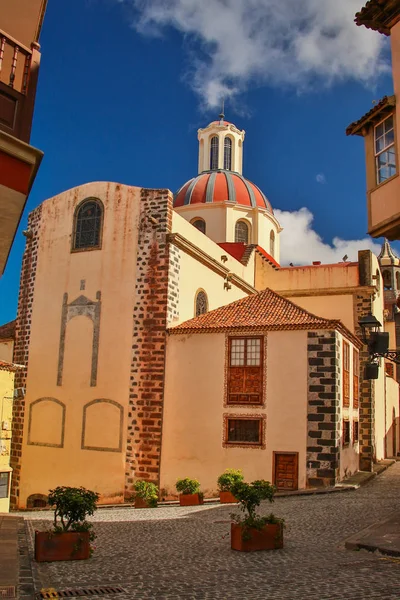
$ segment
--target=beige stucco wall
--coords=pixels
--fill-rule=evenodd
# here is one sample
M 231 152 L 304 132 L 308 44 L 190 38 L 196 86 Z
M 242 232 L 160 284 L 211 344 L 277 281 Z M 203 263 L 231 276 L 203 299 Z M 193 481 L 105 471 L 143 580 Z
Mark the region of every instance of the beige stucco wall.
M 47 494 L 48 490 L 57 485 L 83 486 L 102 492 L 104 499 L 113 502 L 122 500 L 124 485 L 124 452 L 105 450 L 82 450 L 83 409 L 89 402 L 99 399 L 111 400 L 123 407 L 122 450 L 125 444 L 125 422 L 128 405 L 132 336 L 132 309 L 134 295 L 140 189 L 111 183 L 91 183 L 63 193 L 43 203 L 31 329 L 31 340 L 26 392 L 26 404 L 20 498 L 22 507 L 30 494 L 38 493 Z M 97 386 L 90 388 L 90 366 L 93 337 L 93 324 L 87 316 L 74 317 L 67 323 L 63 378 L 62 386 L 57 386 L 57 377 L 63 295 L 68 292 L 68 303 L 83 295 L 95 302 L 97 291 L 101 291 L 101 315 Z M 74 209 L 80 201 L 91 196 L 100 198 L 104 206 L 105 215 L 101 250 L 70 253 Z M 118 407 L 110 408 L 110 404 L 96 403 L 87 410 L 86 423 L 89 432 L 97 431 L 97 435 L 89 434 L 91 442 L 86 444 L 106 447 L 117 446 L 116 424 L 119 417 Z M 50 400 L 37 403 L 31 408 L 32 403 L 42 398 L 56 399 L 65 406 L 64 447 L 45 446 L 61 439 L 63 405 Z M 31 440 L 35 445 L 27 444 L 30 413 L 31 417 Z
M 12 426 L 12 409 L 14 386 L 14 372 L 2 369 L 0 369 L 0 472 L 6 472 L 11 474 L 10 461 L 11 428 Z M 0 512 L 8 512 L 9 508 L 9 494 L 7 498 L 0 498 Z
M 400 452 L 400 440 L 399 433 L 400 435 L 399 423 L 400 419 L 399 410 L 399 385 L 392 377 L 385 376 L 386 398 L 386 433 L 385 439 L 386 443 L 386 457 L 393 457 Z M 394 449 L 397 454 L 394 454 Z
M 344 325 L 350 329 L 350 331 L 354 331 L 354 315 L 353 294 L 349 293 L 349 294 L 318 296 L 311 295 L 309 296 L 284 296 L 286 297 L 297 305 L 318 316 L 329 319 L 340 319 Z
M 385 438 L 386 434 L 385 417 L 385 376 L 384 359 L 380 359 L 379 378 L 373 382 L 375 398 L 375 452 L 376 460 L 382 460 L 385 456 Z M 378 261 L 376 256 L 371 253 L 371 270 L 372 274 L 379 278 L 376 292 L 373 297 L 372 308 L 373 313 L 381 324 L 384 325 L 384 318 L 383 314 L 384 306 L 384 298 L 383 283 Z
M 12 362 L 13 358 L 13 348 L 14 344 L 13 340 L 9 340 L 5 341 L 0 341 L 0 360 L 2 360 L 6 362 Z
M 302 331 L 268 332 L 267 347 L 266 392 L 266 407 L 224 407 L 225 334 L 169 335 L 167 347 L 165 401 L 163 430 L 163 442 L 161 466 L 161 486 L 169 494 L 174 494 L 176 478 L 185 477 L 198 478 L 205 493 L 210 496 L 215 494 L 217 476 L 227 468 L 242 468 L 247 481 L 261 478 L 272 480 L 273 451 L 283 452 L 288 451 L 299 452 L 299 488 L 305 487 L 305 473 L 307 410 L 307 333 Z M 266 449 L 223 447 L 223 414 L 266 415 Z

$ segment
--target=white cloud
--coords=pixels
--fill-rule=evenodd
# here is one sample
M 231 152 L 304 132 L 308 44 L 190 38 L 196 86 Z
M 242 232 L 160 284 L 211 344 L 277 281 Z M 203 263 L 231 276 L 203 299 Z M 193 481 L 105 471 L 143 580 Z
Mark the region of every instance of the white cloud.
M 322 237 L 312 228 L 313 214 L 305 207 L 293 212 L 275 210 L 274 213 L 280 224 L 284 228 L 280 235 L 280 261 L 282 265 L 287 265 L 291 262 L 295 265 L 312 264 L 313 261 L 320 261 L 327 264 L 341 262 L 346 254 L 349 261 L 356 261 L 358 250 L 371 250 L 374 254 L 379 254 L 381 246 L 368 237 L 357 240 L 344 240 L 336 236 L 330 245 L 322 241 Z
M 176 29 L 185 36 L 188 61 L 186 77 L 192 87 L 200 96 L 206 107 L 214 107 L 219 104 L 221 96 L 234 96 L 247 88 L 250 84 L 289 85 L 300 91 L 316 85 L 329 85 L 338 80 L 353 79 L 369 84 L 381 73 L 388 72 L 389 68 L 382 56 L 384 36 L 354 24 L 354 14 L 361 8 L 360 0 L 125 0 L 136 9 L 131 25 L 140 33 L 154 35 L 169 27 Z
M 319 173 L 318 175 L 317 173 L 315 180 L 316 178 L 317 183 L 324 184 L 326 183 L 326 178 L 324 174 L 323 173 Z

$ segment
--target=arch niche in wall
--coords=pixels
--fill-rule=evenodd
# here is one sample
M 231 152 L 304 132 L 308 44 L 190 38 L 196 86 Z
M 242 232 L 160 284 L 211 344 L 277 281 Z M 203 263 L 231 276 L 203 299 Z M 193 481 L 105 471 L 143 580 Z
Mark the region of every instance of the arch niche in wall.
M 60 448 L 64 447 L 65 421 L 65 416 L 66 408 L 64 403 L 54 398 L 48 397 L 44 397 L 38 399 L 31 403 L 29 407 L 28 428 L 28 437 L 27 441 L 28 445 L 33 445 Z
M 83 412 L 82 432 L 81 441 L 81 449 L 90 450 L 114 452 L 122 452 L 123 424 L 123 406 L 117 402 L 109 399 L 96 399 L 84 405 Z
M 86 297 L 82 295 L 70 303 L 68 303 L 68 294 L 64 293 L 63 301 L 61 321 L 58 368 L 57 377 L 57 385 L 62 386 L 64 360 L 66 331 L 67 323 L 73 318 L 77 316 L 85 316 L 92 320 L 93 324 L 93 331 L 92 354 L 90 381 L 90 386 L 94 387 L 97 383 L 97 373 L 100 326 L 101 300 L 101 293 L 99 290 L 96 295 L 96 301 L 92 301 Z

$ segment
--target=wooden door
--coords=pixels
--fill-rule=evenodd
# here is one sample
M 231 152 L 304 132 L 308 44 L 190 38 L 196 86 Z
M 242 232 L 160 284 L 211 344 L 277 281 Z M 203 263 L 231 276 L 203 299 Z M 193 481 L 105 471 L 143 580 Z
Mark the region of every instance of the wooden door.
M 274 484 L 279 491 L 289 491 L 298 489 L 298 453 L 274 452 L 274 465 L 273 469 L 274 477 Z

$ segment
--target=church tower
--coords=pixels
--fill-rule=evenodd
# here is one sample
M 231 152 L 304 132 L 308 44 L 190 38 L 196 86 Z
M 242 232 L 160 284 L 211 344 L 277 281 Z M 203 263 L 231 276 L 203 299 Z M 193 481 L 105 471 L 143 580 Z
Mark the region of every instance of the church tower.
M 390 348 L 400 350 L 400 259 L 394 252 L 387 239 L 385 239 L 378 258 L 382 274 L 384 289 L 385 328 L 390 333 Z M 400 369 L 398 365 L 396 378 L 400 383 Z
M 246 246 L 260 246 L 275 262 L 279 264 L 279 235 L 281 228 L 274 214 L 270 202 L 258 186 L 244 177 L 242 173 L 243 163 L 243 144 L 246 131 L 238 129 L 233 123 L 225 120 L 225 116 L 221 112 L 219 119 L 198 130 L 199 149 L 198 164 L 198 175 L 185 183 L 174 195 L 174 210 L 200 231 L 218 244 L 240 244 Z

